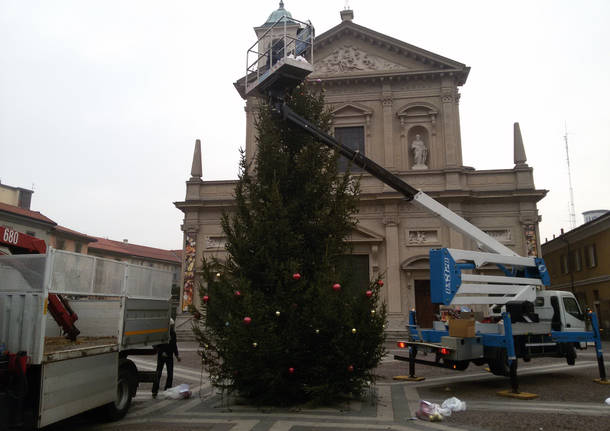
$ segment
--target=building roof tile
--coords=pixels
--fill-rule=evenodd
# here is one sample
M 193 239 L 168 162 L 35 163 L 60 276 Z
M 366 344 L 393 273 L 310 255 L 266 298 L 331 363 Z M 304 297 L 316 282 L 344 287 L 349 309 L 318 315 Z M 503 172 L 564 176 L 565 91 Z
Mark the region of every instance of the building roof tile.
M 78 238 L 87 242 L 93 242 L 97 241 L 97 239 L 93 237 L 79 232 L 65 227 L 60 225 L 55 226 L 55 228 L 56 232 L 65 236 L 69 236 Z
M 94 237 L 97 241 L 89 245 L 89 250 L 93 251 L 97 250 L 101 252 L 105 252 L 123 255 L 126 256 L 133 256 L 156 260 L 161 260 L 176 263 L 181 263 L 181 258 L 175 251 L 155 248 L 128 243 L 120 241 L 116 241 L 99 237 Z
M 0 202 L 0 211 L 8 212 L 9 213 L 20 216 L 30 218 L 37 221 L 53 225 L 57 225 L 57 223 L 39 212 L 30 210 Z

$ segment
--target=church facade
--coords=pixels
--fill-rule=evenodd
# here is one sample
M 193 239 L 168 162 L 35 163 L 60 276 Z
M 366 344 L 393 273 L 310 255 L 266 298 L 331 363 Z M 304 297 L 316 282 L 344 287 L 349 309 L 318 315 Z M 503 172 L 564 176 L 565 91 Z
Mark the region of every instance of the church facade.
M 547 192 L 535 188 L 532 168 L 527 164 L 518 124 L 515 124 L 515 166 L 511 169 L 477 170 L 463 165 L 459 109 L 460 89 L 466 82 L 470 67 L 353 23 L 353 11 L 343 10 L 340 24 L 314 38 L 314 71 L 308 78 L 310 84 L 324 88 L 326 103 L 334 113 L 333 134 L 339 140 L 364 154 L 414 187 L 423 191 L 521 255 L 539 255 L 537 203 Z M 430 301 L 428 255 L 430 248 L 446 247 L 477 250 L 476 244 L 446 226 L 436 217 L 406 201 L 403 196 L 365 172 L 356 172 L 362 175 L 358 226 L 349 239 L 354 258 L 362 268 L 363 277 L 383 277 L 383 297 L 388 306 L 388 336 L 398 335 L 404 330 L 410 308 L 416 308 L 421 324 L 431 323 L 435 308 Z M 234 181 L 202 181 L 200 146 L 197 142 L 185 200 L 174 204 L 185 214 L 183 228 L 185 241 L 184 264 L 183 307 L 197 303 L 197 265 L 202 256 L 223 256 L 224 238 L 219 222 L 222 211 L 232 209 Z M 255 120 L 258 101 L 253 97 L 246 97 L 239 80 L 235 85 L 245 101 L 247 119 L 246 155 L 251 161 L 256 151 Z M 287 13 L 282 6 L 274 14 Z

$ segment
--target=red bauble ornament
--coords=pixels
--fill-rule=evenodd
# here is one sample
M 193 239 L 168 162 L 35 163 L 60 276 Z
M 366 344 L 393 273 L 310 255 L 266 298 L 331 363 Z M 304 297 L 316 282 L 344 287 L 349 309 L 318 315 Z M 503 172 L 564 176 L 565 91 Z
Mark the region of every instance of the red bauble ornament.
M 241 295 L 240 291 L 235 291 L 235 295 L 236 297 L 240 297 Z
M 292 367 L 291 366 L 288 370 L 289 373 L 292 374 L 294 373 L 295 369 Z
M 371 290 L 367 290 L 366 292 L 366 296 L 370 298 L 372 296 L 373 292 Z
M 379 287 L 382 287 L 384 284 L 383 280 L 378 280 L 377 283 Z
M 300 280 L 301 276 L 299 273 L 294 273 L 296 274 L 293 274 L 292 278 L 297 281 Z
M 251 323 L 252 319 L 249 317 L 245 317 L 243 320 L 244 324 L 249 325 Z
M 209 297 L 210 296 L 207 295 L 203 296 L 203 299 L 204 303 L 208 303 L 209 299 Z
M 341 285 L 338 283 L 336 283 L 332 286 L 333 290 L 338 291 L 341 289 Z
M 349 372 L 353 372 L 354 371 L 354 367 L 353 365 L 349 365 L 347 368 L 347 369 Z

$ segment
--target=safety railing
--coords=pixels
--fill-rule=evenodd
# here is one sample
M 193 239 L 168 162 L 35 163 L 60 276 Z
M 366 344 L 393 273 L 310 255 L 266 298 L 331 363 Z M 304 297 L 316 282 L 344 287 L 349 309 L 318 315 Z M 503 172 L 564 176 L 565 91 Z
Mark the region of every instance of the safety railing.
M 289 17 L 283 16 L 270 26 L 247 51 L 245 83 L 246 95 L 250 92 L 282 65 L 288 62 L 295 66 L 311 67 L 313 60 L 314 27 L 308 22 L 303 22 Z

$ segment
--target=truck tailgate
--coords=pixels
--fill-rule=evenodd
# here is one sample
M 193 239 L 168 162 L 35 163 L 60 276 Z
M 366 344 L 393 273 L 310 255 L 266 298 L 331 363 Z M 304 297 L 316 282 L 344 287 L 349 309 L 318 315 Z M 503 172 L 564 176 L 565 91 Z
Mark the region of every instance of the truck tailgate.
M 121 339 L 121 350 L 153 346 L 158 344 L 167 343 L 169 340 L 169 317 L 170 311 L 168 301 L 160 300 L 147 299 L 125 298 L 125 302 L 122 338 Z

